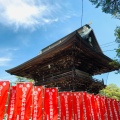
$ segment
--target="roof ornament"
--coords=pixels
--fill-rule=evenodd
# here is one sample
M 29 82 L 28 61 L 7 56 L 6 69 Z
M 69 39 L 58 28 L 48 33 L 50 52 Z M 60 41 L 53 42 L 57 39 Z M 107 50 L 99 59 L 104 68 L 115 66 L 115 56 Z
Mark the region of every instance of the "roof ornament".
M 82 30 L 80 34 L 83 39 L 89 38 L 88 37 L 89 35 L 92 30 L 92 29 L 85 25 Z

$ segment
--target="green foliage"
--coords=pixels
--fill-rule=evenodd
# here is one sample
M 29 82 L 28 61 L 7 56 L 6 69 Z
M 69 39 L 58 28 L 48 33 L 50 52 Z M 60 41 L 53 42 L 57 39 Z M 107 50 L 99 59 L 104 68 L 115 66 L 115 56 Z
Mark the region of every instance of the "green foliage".
M 118 59 L 114 59 L 116 60 L 112 60 L 114 61 L 109 63 L 109 64 L 117 68 L 120 67 L 120 65 L 118 61 Z
M 118 48 L 116 49 L 116 53 L 118 54 L 116 54 L 120 59 L 120 26 L 116 27 L 115 31 L 116 41 L 118 44 Z
M 116 37 L 116 42 L 119 43 L 120 43 L 120 26 L 117 26 L 115 30 L 115 34 L 114 34 Z
M 116 38 L 116 42 L 118 43 L 118 48 L 114 50 L 116 50 L 116 56 L 119 58 L 120 58 L 120 26 L 117 26 L 115 30 L 115 33 L 114 34 Z M 113 65 L 118 66 L 120 68 L 120 63 L 120 59 L 115 59 L 113 62 Z M 120 69 L 119 69 L 118 72 L 119 73 L 120 73 Z
M 111 85 L 105 86 L 107 87 L 101 90 L 100 89 L 100 93 L 99 91 L 100 95 L 105 96 L 109 98 L 113 98 L 117 100 L 120 100 L 120 89 L 117 85 L 113 84 L 109 84 Z
M 34 82 L 34 80 L 22 77 L 16 76 L 17 79 L 16 82 Z
M 117 68 L 117 73 L 120 73 L 120 26 L 117 26 L 115 30 L 115 33 L 114 34 L 116 38 L 116 42 L 118 43 L 118 48 L 114 50 L 116 50 L 116 58 L 118 59 L 116 59 L 112 62 L 109 64 L 115 65 L 113 66 Z
M 120 0 L 88 0 L 93 3 L 92 4 L 96 6 L 96 8 L 101 7 L 103 12 L 108 13 L 114 16 L 119 19 L 120 19 Z

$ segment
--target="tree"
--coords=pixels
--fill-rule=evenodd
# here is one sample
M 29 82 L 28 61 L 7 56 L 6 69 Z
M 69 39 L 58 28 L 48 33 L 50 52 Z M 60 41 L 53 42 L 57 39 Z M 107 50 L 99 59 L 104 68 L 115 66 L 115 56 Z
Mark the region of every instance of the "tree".
M 120 0 L 88 0 L 93 3 L 92 4 L 96 6 L 96 8 L 101 7 L 103 12 L 110 14 L 115 17 L 115 18 L 120 19 Z M 118 44 L 118 48 L 116 50 L 116 55 L 117 59 L 116 59 L 111 63 L 109 64 L 113 64 L 115 67 L 120 68 L 120 58 L 119 60 L 120 56 L 120 26 L 117 26 L 115 30 L 115 33 L 114 33 L 116 37 L 116 40 L 115 40 Z M 118 69 L 119 74 L 120 73 L 120 69 Z
M 116 49 L 117 55 L 120 59 L 120 26 L 117 26 L 115 30 L 116 41 L 118 44 L 118 49 Z
M 92 2 L 93 5 L 96 5 L 96 8 L 101 7 L 102 7 L 102 11 L 106 13 L 110 14 L 119 19 L 120 19 L 120 0 L 90 0 L 88 1 Z
M 109 84 L 109 85 L 105 87 L 107 88 L 105 88 L 101 90 L 100 90 L 99 94 L 103 96 L 105 96 L 109 98 L 113 98 L 119 100 L 120 100 L 120 89 L 117 85 L 113 84 Z
M 114 50 L 116 50 L 116 55 L 118 58 L 114 60 L 114 62 L 110 63 L 114 65 L 114 66 L 118 66 L 116 67 L 120 68 L 120 58 L 119 60 L 120 56 L 120 26 L 117 26 L 115 30 L 115 33 L 114 34 L 116 38 L 116 40 L 115 40 L 118 44 L 118 48 Z M 118 73 L 120 73 L 120 69 L 118 69 Z
M 16 82 L 34 82 L 34 80 L 22 77 L 18 76 L 15 77 L 17 78 Z

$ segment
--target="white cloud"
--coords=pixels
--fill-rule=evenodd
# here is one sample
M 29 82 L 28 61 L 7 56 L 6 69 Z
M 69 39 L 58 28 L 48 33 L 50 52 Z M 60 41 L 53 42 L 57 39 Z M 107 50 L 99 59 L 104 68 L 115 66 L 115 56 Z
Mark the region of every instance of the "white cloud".
M 11 61 L 11 58 L 4 57 L 0 57 L 0 66 L 6 66 L 8 63 L 9 62 Z
M 15 52 L 20 49 L 16 48 L 0 48 L 0 66 L 8 66 L 9 64 L 12 60 L 14 52 Z
M 45 25 L 43 24 L 48 24 L 59 21 L 60 19 L 60 15 L 62 15 L 61 19 L 62 18 L 64 18 L 66 10 L 64 12 L 60 12 L 66 7 L 61 8 L 63 7 L 62 6 L 59 1 L 53 3 L 48 0 L 0 0 L 0 23 L 1 23 L 8 26 L 14 26 L 17 30 L 19 27 L 28 28 L 33 28 L 33 29 L 38 26 Z M 65 6 L 65 2 L 63 2 L 64 5 Z M 69 15 L 65 15 L 67 16 L 71 17 Z
M 16 27 L 25 26 L 23 27 L 28 27 L 32 26 L 36 24 L 39 24 L 39 20 L 38 19 L 43 17 L 43 15 L 47 8 L 47 6 L 43 5 L 37 6 L 34 4 L 28 4 L 26 0 L 0 0 L 0 15 L 2 19 L 0 22 L 4 23 L 3 22 L 5 23 L 3 24 L 11 25 L 15 24 Z

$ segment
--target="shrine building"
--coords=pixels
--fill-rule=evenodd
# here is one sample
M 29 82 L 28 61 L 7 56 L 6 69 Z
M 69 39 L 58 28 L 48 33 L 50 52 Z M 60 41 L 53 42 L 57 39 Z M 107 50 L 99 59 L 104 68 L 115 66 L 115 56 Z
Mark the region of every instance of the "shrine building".
M 35 85 L 37 86 L 44 85 L 47 87 L 59 87 L 60 92 L 61 91 L 86 91 L 90 93 L 94 93 L 96 94 L 102 89 L 105 87 L 104 81 L 102 80 L 93 79 L 93 76 L 96 75 L 113 71 L 118 69 L 117 67 L 113 66 L 109 63 L 114 61 L 105 55 L 104 55 L 98 43 L 94 33 L 92 29 L 89 25 L 84 25 L 84 26 L 76 30 L 59 40 L 41 50 L 41 53 L 35 57 L 18 66 L 11 69 L 7 70 L 6 71 L 11 74 L 14 75 L 27 78 L 32 79 L 35 81 Z

